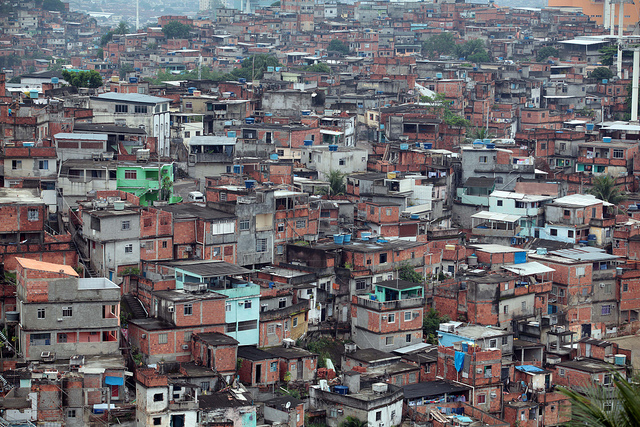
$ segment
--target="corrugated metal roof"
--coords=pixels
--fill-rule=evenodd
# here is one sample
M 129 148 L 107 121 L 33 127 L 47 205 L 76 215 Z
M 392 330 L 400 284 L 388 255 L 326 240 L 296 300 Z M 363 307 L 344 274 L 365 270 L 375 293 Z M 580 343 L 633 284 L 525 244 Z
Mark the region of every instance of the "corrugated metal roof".
M 554 269 L 546 266 L 540 263 L 534 261 L 515 265 L 504 265 L 503 268 L 508 271 L 524 276 L 532 275 L 537 274 L 541 274 L 555 271 Z
M 89 140 L 96 141 L 107 141 L 108 135 L 103 134 L 79 133 L 58 133 L 54 135 L 54 139 L 78 140 L 91 141 Z
M 98 99 L 108 100 L 128 102 L 134 102 L 141 103 L 154 104 L 166 102 L 170 102 L 171 99 L 152 96 L 143 94 L 115 93 L 111 92 L 98 95 Z

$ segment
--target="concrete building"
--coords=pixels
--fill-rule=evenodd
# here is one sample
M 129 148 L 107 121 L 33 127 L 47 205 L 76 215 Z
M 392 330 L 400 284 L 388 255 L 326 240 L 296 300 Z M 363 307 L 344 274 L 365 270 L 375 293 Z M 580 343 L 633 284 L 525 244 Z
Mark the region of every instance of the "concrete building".
M 338 170 L 343 173 L 367 172 L 368 151 L 364 149 L 352 147 L 328 146 L 304 146 L 301 150 L 301 160 L 308 168 L 318 172 L 318 178 L 322 180 L 326 180 L 332 170 Z
M 27 360 L 38 360 L 44 352 L 54 353 L 56 358 L 69 358 L 77 354 L 88 355 L 113 355 L 119 353 L 119 324 L 120 289 L 116 284 L 105 278 L 79 278 L 74 269 L 69 266 L 17 258 L 17 296 L 21 319 L 18 330 L 19 347 Z
M 157 151 L 160 156 L 169 157 L 170 153 L 170 116 L 169 109 L 170 99 L 141 94 L 111 93 L 104 93 L 90 98 L 90 106 L 93 110 L 93 123 L 111 123 L 120 124 L 131 127 L 144 129 L 148 135 L 157 138 Z
M 402 280 L 390 280 L 374 283 L 374 294 L 352 295 L 352 312 L 351 321 L 352 339 L 361 348 L 371 348 L 388 352 L 403 347 L 422 342 L 422 323 L 425 302 L 423 285 Z

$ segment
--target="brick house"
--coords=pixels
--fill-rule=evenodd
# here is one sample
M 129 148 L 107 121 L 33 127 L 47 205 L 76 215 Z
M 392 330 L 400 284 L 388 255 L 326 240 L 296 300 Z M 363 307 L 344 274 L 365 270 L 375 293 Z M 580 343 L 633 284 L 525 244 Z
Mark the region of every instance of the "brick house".
M 192 354 L 193 360 L 215 371 L 230 380 L 236 372 L 236 366 L 238 346 L 238 342 L 234 339 L 222 333 L 216 332 L 210 332 L 206 333 L 198 333 L 192 334 Z
M 311 381 L 314 379 L 318 363 L 318 355 L 297 347 L 273 347 L 275 348 L 265 349 L 265 351 L 277 357 L 279 362 L 279 381 L 287 381 L 288 376 L 290 378 L 288 381 Z
M 279 362 L 279 358 L 275 355 L 251 346 L 238 347 L 238 359 L 240 362 L 240 367 L 237 371 L 241 382 L 249 387 L 263 386 L 274 384 L 280 380 Z

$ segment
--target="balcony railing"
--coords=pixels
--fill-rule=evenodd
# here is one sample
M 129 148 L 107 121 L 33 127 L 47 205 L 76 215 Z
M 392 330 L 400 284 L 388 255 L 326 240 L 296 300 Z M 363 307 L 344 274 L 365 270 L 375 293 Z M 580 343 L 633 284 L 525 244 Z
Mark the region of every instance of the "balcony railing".
M 423 307 L 425 304 L 425 298 L 411 298 L 403 300 L 396 300 L 383 302 L 375 300 L 371 300 L 369 297 L 357 296 L 355 298 L 356 304 L 362 306 L 376 310 L 380 311 L 389 310 L 403 309 L 408 308 Z

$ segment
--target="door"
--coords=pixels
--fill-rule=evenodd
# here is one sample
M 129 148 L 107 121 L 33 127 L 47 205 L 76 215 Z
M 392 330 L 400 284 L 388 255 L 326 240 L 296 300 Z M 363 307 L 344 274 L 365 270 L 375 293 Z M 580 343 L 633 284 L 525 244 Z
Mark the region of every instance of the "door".
M 110 385 L 111 391 L 111 398 L 114 399 L 119 399 L 119 386 L 117 385 Z
M 303 364 L 302 360 L 298 360 L 297 365 L 297 369 L 296 367 L 297 373 L 297 378 L 298 380 L 302 380 L 303 378 Z
M 582 337 L 590 337 L 591 335 L 591 324 L 582 324 Z
M 261 364 L 257 364 L 256 366 L 255 373 L 255 384 L 259 384 L 263 381 L 261 381 L 261 377 L 262 373 L 261 374 L 262 366 Z

